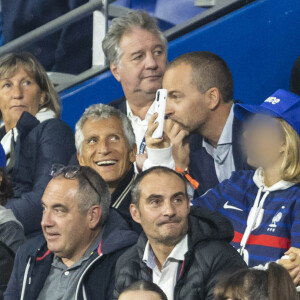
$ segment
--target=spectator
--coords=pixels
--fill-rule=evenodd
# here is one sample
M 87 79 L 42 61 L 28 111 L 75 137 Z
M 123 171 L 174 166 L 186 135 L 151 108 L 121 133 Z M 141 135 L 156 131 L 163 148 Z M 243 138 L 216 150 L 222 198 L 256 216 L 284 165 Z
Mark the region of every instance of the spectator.
M 88 16 L 57 31 L 44 37 L 33 44 L 29 45 L 26 50 L 34 55 L 47 71 L 51 71 L 75 74 L 80 73 L 91 67 L 92 57 L 92 17 Z M 2 28 L 5 44 L 55 19 L 88 2 L 88 0 L 48 0 L 38 1 L 28 0 L 25 2 L 22 0 L 1 0 L 2 20 Z
M 155 19 L 150 16 L 145 12 L 139 11 L 133 11 L 122 17 L 113 19 L 112 23 L 102 44 L 103 50 L 110 63 L 110 68 L 116 80 L 121 83 L 125 97 L 112 102 L 111 105 L 119 109 L 128 116 L 132 124 L 135 135 L 138 152 L 137 161 L 137 165 L 140 171 L 147 156 L 145 152 L 145 135 L 147 128 L 149 118 L 154 114 L 154 100 L 157 89 L 161 88 L 163 75 L 166 67 L 167 59 L 167 43 L 166 39 L 160 30 Z M 170 149 L 161 150 L 157 156 L 161 156 L 161 152 L 170 152 Z
M 281 300 L 285 299 L 294 300 L 299 300 L 296 290 L 288 273 L 283 267 L 275 263 L 270 263 L 267 270 L 260 270 L 250 269 L 240 270 L 218 283 L 215 289 L 215 300 L 238 300 L 242 299 L 253 300 Z
M 248 119 L 249 123 L 244 135 L 248 163 L 257 169 L 253 171 L 240 171 L 233 173 L 230 179 L 223 182 L 201 197 L 194 200 L 193 204 L 219 212 L 232 221 L 235 231 L 235 235 L 232 244 L 240 253 L 250 267 L 256 266 L 280 259 L 291 246 L 300 248 L 300 156 L 300 125 L 298 117 L 300 113 L 300 97 L 284 90 L 278 90 L 259 106 L 242 104 L 236 104 L 234 111 L 238 119 Z M 254 118 L 249 120 L 250 116 Z
M 246 266 L 238 254 L 229 244 L 233 236 L 231 223 L 220 215 L 206 210 L 190 209 L 190 201 L 187 195 L 187 186 L 186 181 L 182 176 L 171 169 L 164 167 L 154 167 L 142 173 L 136 180 L 132 190 L 132 203 L 130 208 L 133 219 L 141 225 L 144 231 L 140 236 L 137 243 L 123 255 L 118 260 L 116 268 L 116 286 L 113 298 L 117 299 L 123 289 L 140 280 L 152 281 L 162 289 L 170 300 L 213 299 L 213 289 L 218 279 L 221 274 L 234 271 Z
M 164 292 L 155 284 L 149 281 L 146 281 L 142 280 L 134 283 L 123 291 L 118 299 L 119 300 L 141 300 L 139 299 L 148 300 L 168 300 Z
M 5 294 L 5 300 L 12 299 L 40 300 L 55 299 L 111 299 L 114 285 L 114 269 L 116 260 L 125 249 L 134 244 L 137 239 L 136 233 L 128 230 L 127 224 L 115 210 L 110 211 L 110 194 L 106 184 L 98 173 L 89 167 L 70 166 L 62 168 L 54 168 L 52 174 L 54 178 L 49 183 L 42 198 L 43 208 L 43 214 L 42 225 L 44 237 L 39 236 L 29 241 L 18 251 L 12 275 Z
M 6 209 L 4 206 L 9 198 L 13 197 L 13 190 L 7 175 L 4 170 L 5 170 L 6 159 L 4 150 L 0 143 L 0 241 L 2 242 L 10 249 L 14 252 L 16 252 L 20 245 L 24 243 L 25 239 L 23 227 L 21 223 L 16 219 L 13 213 L 10 209 Z
M 73 131 L 59 119 L 60 113 L 60 105 L 58 96 L 44 69 L 32 55 L 26 54 L 9 54 L 0 58 L 0 108 L 3 125 L 0 129 L 0 138 L 7 157 L 7 164 L 6 169 L 11 178 L 14 191 L 14 197 L 8 200 L 6 207 L 12 210 L 17 219 L 21 222 L 27 236 L 36 234 L 41 231 L 41 218 L 42 214 L 41 199 L 44 190 L 50 178 L 49 173 L 52 163 L 67 163 L 75 151 Z
M 295 93 L 296 94 L 300 95 L 300 55 L 295 62 L 293 66 L 292 73 L 291 72 L 290 88 L 291 92 Z
M 188 173 L 198 182 L 199 186 L 195 193 L 197 197 L 224 180 L 229 178 L 233 171 L 248 168 L 240 143 L 242 135 L 242 122 L 233 116 L 233 84 L 231 72 L 223 59 L 212 53 L 206 52 L 194 52 L 184 54 L 176 58 L 169 64 L 163 79 L 163 88 L 168 89 L 168 98 L 166 112 L 167 120 L 165 129 L 173 145 L 173 155 L 178 171 Z
M 108 185 L 112 199 L 111 203 L 112 207 L 119 209 L 130 217 L 129 208 L 131 201 L 131 195 L 130 193 L 132 184 L 136 176 L 134 170 L 133 164 L 136 157 L 136 147 L 135 138 L 131 124 L 128 118 L 117 109 L 113 107 L 102 104 L 95 104 L 86 109 L 84 113 L 76 125 L 76 130 L 75 137 L 78 161 L 83 166 L 89 166 L 99 173 Z

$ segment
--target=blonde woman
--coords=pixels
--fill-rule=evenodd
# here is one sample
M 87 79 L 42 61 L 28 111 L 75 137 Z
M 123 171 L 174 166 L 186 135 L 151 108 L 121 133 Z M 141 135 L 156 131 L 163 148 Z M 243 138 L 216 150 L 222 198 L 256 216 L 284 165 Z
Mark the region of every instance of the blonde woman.
M 240 253 L 250 267 L 261 265 L 280 259 L 291 246 L 299 248 L 300 244 L 300 123 L 300 97 L 292 93 L 279 89 L 259 106 L 239 104 L 235 104 L 234 111 L 237 118 L 248 121 L 244 135 L 246 152 L 248 163 L 256 169 L 255 171 L 242 171 L 234 172 L 229 180 L 225 180 L 216 187 L 197 199 L 193 200 L 193 204 L 219 212 L 231 220 L 235 233 L 232 244 Z
M 42 214 L 41 197 L 48 182 L 51 178 L 49 174 L 52 164 L 57 163 L 66 164 L 75 151 L 73 131 L 64 122 L 59 119 L 61 110 L 58 96 L 44 69 L 32 55 L 24 53 L 25 54 L 9 54 L 0 58 L 0 117 L 2 124 L 0 131 L 1 143 L 5 151 L 7 161 L 6 170 L 11 178 L 15 196 L 7 201 L 6 207 L 11 209 L 16 217 L 22 224 L 27 236 L 33 235 L 41 231 L 41 220 Z

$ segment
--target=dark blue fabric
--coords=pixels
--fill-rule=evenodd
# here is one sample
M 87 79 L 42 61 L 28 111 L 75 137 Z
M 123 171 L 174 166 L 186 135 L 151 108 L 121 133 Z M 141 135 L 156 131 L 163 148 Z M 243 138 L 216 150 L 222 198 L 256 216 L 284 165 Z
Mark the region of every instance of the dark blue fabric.
M 104 229 L 102 240 L 101 252 L 104 254 L 93 266 L 86 274 L 83 281 L 84 288 L 87 294 L 87 299 L 103 299 L 108 300 L 112 299 L 112 295 L 114 286 L 114 279 L 115 275 L 114 271 L 116 262 L 120 255 L 129 247 L 135 244 L 138 238 L 137 234 L 130 230 L 127 223 L 115 209 L 111 209 L 109 217 Z M 35 300 L 39 294 L 49 273 L 53 257 L 52 253 L 47 254 L 48 249 L 43 236 L 41 235 L 28 241 L 21 247 L 17 253 L 12 274 L 5 295 L 5 300 L 15 300 L 20 299 L 25 270 L 27 264 L 30 257 L 31 261 L 28 278 L 31 277 L 31 282 L 29 285 L 27 280 L 25 296 L 24 299 L 29 300 Z M 89 262 L 93 261 L 98 255 L 98 251 L 94 251 L 94 254 L 90 257 Z M 82 285 L 78 299 L 82 300 Z
M 199 182 L 199 186 L 195 193 L 195 197 L 201 196 L 203 194 L 208 190 L 216 186 L 219 182 L 217 177 L 213 158 L 208 154 L 206 150 L 202 145 L 203 137 L 198 134 L 192 134 L 190 138 L 190 163 L 189 167 L 190 173 L 193 178 Z M 234 162 L 236 170 L 241 170 L 250 169 L 250 166 L 247 164 L 245 154 L 242 148 L 242 140 L 243 124 L 239 119 L 234 118 L 233 122 L 232 135 L 232 147 Z
M 92 17 L 91 15 L 58 31 L 46 36 L 32 45 L 21 50 L 27 50 L 38 58 L 47 71 L 52 71 L 76 74 L 85 70 L 91 66 L 92 55 L 91 51 L 92 43 Z M 88 0 L 29 0 L 25 1 L 21 0 L 1 0 L 2 6 L 2 12 L 3 24 L 2 26 L 5 44 L 51 21 L 75 8 L 88 2 Z
M 2 27 L 2 13 L 0 10 L 0 45 L 1 47 L 4 43 L 4 37 Z
M 8 200 L 6 207 L 12 209 L 16 217 L 23 225 L 26 236 L 31 235 L 41 230 L 41 224 L 42 211 L 41 200 L 44 190 L 51 178 L 49 174 L 53 163 L 67 164 L 70 158 L 75 151 L 74 133 L 69 126 L 59 119 L 51 119 L 41 123 L 29 113 L 24 112 L 17 124 L 17 128 L 19 133 L 15 148 L 15 165 L 10 174 L 14 190 L 14 198 Z
M 126 98 L 124 97 L 122 97 L 113 101 L 108 104 L 109 105 L 115 108 L 120 110 L 123 114 L 127 115 Z
M 0 145 L 0 168 L 1 168 L 5 169 L 6 165 L 6 157 L 5 152 L 3 148 L 1 142 Z

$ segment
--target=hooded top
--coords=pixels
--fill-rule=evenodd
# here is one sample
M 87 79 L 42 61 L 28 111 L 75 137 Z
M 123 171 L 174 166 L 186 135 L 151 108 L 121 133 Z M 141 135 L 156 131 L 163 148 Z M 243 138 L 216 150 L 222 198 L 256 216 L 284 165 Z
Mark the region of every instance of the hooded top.
M 75 300 L 88 299 L 103 299 L 108 300 L 112 299 L 112 295 L 114 284 L 114 269 L 116 261 L 123 252 L 130 246 L 136 243 L 137 238 L 137 234 L 130 230 L 127 223 L 115 209 L 111 209 L 109 217 L 104 228 L 101 242 L 90 257 L 86 268 L 77 285 Z M 36 300 L 42 288 L 51 268 L 54 254 L 49 251 L 44 237 L 41 235 L 28 241 L 21 247 L 16 256 L 14 268 L 5 295 L 5 300 Z
M 189 217 L 188 240 L 188 250 L 181 264 L 174 292 L 174 300 L 195 300 L 214 299 L 213 294 L 214 287 L 220 276 L 237 270 L 246 267 L 246 265 L 240 256 L 229 243 L 233 236 L 233 229 L 231 223 L 226 219 L 217 213 L 202 209 L 192 207 Z M 143 256 L 147 240 L 145 233 L 141 233 L 137 243 L 123 254 L 118 261 L 116 267 L 116 281 L 114 295 L 114 300 L 118 298 L 122 290 L 134 282 L 142 279 L 152 281 L 152 271 L 143 260 Z
M 207 208 L 213 211 L 217 211 L 226 217 L 232 222 L 234 229 L 234 237 L 231 244 L 242 254 L 245 261 L 251 267 L 277 260 L 283 256 L 286 250 L 292 246 L 300 248 L 300 185 L 285 181 L 281 181 L 270 187 L 264 185 L 261 169 L 255 171 L 242 171 L 234 172 L 231 178 L 221 183 L 215 188 L 210 190 L 205 194 L 197 199 L 193 200 L 193 204 L 202 208 Z

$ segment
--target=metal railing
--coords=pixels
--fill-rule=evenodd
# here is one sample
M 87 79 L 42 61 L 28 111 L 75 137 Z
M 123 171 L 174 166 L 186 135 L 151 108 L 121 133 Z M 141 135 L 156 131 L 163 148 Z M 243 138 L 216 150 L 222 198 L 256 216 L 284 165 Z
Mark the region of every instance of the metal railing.
M 93 0 L 69 12 L 16 39 L 0 47 L 0 56 L 8 53 L 17 51 L 30 45 L 50 34 L 61 29 L 66 26 L 78 21 L 93 13 L 93 52 L 92 67 L 78 75 L 52 72 L 48 72 L 50 78 L 54 84 L 58 92 L 77 84 L 109 69 L 108 68 L 104 54 L 102 50 L 101 43 L 107 31 L 109 18 L 118 17 L 132 10 L 125 7 L 118 6 L 110 4 L 116 0 Z M 223 0 L 221 1 L 216 1 L 216 5 L 206 11 L 195 17 L 166 31 L 165 34 L 168 40 L 174 39 L 183 34 L 207 23 L 235 9 L 255 0 Z

